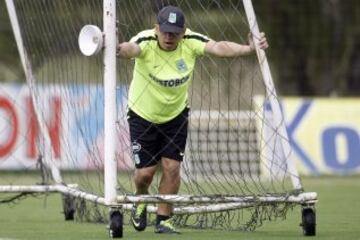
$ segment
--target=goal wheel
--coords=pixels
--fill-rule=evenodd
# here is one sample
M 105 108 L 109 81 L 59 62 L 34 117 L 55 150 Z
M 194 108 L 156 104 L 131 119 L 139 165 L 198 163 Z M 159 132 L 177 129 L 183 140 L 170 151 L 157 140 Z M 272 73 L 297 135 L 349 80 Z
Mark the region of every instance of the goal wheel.
M 63 210 L 64 216 L 66 221 L 74 220 L 75 208 L 75 201 L 74 197 L 67 195 L 63 195 Z
M 109 230 L 109 234 L 111 238 L 122 238 L 123 236 L 123 214 L 118 210 L 112 210 L 110 213 L 110 219 Z
M 312 207 L 304 207 L 302 210 L 302 224 L 303 232 L 305 236 L 315 236 L 316 234 L 316 216 L 315 209 Z

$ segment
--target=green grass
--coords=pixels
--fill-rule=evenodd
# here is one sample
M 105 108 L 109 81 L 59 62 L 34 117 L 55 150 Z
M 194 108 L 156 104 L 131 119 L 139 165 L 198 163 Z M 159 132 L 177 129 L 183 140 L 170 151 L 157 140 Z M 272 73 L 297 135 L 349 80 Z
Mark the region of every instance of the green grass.
M 47 196 L 43 196 L 36 198 L 28 198 L 15 205 L 4 204 L 0 205 L 0 239 L 27 239 L 31 240 L 46 239 L 56 240 L 57 239 L 75 240 L 86 239 L 108 239 L 106 227 L 104 224 L 95 224 L 72 222 L 67 222 L 63 220 L 61 201 L 60 195 L 56 194 Z M 317 236 L 310 239 L 360 239 L 360 176 L 350 176 L 346 177 L 335 177 L 303 178 L 303 184 L 308 191 L 315 191 L 318 193 L 319 201 L 316 206 L 317 208 Z M 149 240 L 154 239 L 195 239 L 199 240 L 220 239 L 264 239 L 268 240 L 273 239 L 305 239 L 299 226 L 301 217 L 300 212 L 300 207 L 296 207 L 294 211 L 289 213 L 287 219 L 283 221 L 271 222 L 267 222 L 260 228 L 253 232 L 237 232 L 182 229 L 183 234 L 178 236 L 160 236 L 153 233 L 153 227 L 149 227 L 145 232 L 137 233 L 131 227 L 125 226 L 124 233 L 124 239 L 145 239 Z

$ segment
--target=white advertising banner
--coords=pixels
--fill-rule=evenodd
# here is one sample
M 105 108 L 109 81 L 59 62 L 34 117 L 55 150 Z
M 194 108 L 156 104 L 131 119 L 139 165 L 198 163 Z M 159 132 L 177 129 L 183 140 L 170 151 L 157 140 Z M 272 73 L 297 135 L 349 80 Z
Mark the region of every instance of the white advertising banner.
M 104 123 L 103 114 L 104 108 L 102 87 L 96 86 L 91 87 L 87 86 L 85 92 L 81 86 L 68 86 L 67 94 L 61 95 L 55 93 L 54 86 L 43 87 L 38 93 L 38 97 L 40 109 L 40 113 L 46 124 L 48 133 L 51 140 L 54 160 L 62 169 L 86 169 L 101 168 L 103 164 L 103 129 Z M 2 84 L 0 90 L 0 169 L 34 169 L 38 163 L 40 148 L 45 145 L 41 136 L 29 91 L 25 85 L 14 85 Z M 133 166 L 128 145 L 129 137 L 126 122 L 120 122 L 117 129 L 118 137 L 117 149 L 118 165 L 120 169 L 127 169 Z M 122 91 L 118 91 L 117 99 L 120 112 L 124 113 L 125 102 Z

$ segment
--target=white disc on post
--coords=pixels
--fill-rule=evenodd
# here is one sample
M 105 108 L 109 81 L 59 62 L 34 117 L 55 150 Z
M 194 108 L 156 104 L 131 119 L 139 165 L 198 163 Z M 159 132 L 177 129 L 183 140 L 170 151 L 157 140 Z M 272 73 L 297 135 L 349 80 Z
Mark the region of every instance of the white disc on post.
M 99 27 L 98 27 L 94 25 L 85 25 L 81 30 L 79 34 L 78 40 L 79 48 L 83 55 L 87 56 L 91 56 L 96 54 L 102 49 L 103 45 L 103 34 Z

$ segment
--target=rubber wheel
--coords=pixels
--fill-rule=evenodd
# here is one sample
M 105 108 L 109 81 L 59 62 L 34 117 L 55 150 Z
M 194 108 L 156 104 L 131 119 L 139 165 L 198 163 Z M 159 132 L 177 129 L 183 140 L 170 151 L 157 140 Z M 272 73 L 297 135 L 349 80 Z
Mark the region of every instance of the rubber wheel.
M 121 212 L 117 210 L 115 211 L 111 211 L 110 216 L 110 223 L 109 234 L 111 238 L 122 238 L 123 236 L 123 216 Z
M 64 216 L 66 221 L 69 221 L 74 220 L 75 208 L 75 203 L 74 198 L 68 195 L 63 195 L 63 210 Z
M 302 211 L 302 225 L 303 231 L 305 236 L 315 236 L 316 234 L 316 216 L 315 212 L 313 208 L 304 208 Z

